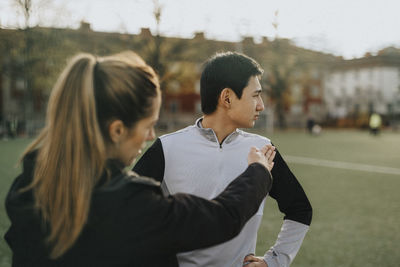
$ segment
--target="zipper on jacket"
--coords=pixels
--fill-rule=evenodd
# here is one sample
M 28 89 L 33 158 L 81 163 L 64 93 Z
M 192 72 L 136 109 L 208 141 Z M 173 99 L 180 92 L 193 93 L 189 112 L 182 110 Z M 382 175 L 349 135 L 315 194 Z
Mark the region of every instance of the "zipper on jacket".
M 223 139 L 221 143 L 219 143 L 218 139 L 215 134 L 214 132 L 214 134 L 216 139 L 219 144 L 219 148 L 221 152 L 223 148 L 222 146 L 225 141 L 226 140 L 233 134 L 236 132 L 233 132 L 231 133 Z

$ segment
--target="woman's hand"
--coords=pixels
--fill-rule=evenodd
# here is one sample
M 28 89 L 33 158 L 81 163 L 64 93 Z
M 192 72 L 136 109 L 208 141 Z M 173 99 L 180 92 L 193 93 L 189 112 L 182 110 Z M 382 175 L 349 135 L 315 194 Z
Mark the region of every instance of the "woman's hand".
M 265 166 L 269 171 L 271 171 L 274 165 L 273 159 L 274 159 L 276 153 L 275 151 L 275 147 L 271 145 L 265 145 L 265 146 L 260 149 L 260 150 L 255 147 L 251 147 L 250 151 L 248 155 L 248 163 L 249 165 L 256 162 L 261 164 Z
M 250 267 L 268 267 L 267 263 L 260 257 L 256 257 L 256 256 L 250 254 L 245 257 L 243 262 L 243 266 Z

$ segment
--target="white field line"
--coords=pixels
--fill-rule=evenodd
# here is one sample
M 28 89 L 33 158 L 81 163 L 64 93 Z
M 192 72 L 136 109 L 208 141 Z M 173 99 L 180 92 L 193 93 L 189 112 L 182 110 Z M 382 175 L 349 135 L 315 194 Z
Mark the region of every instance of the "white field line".
M 337 168 L 352 170 L 372 172 L 378 173 L 389 174 L 400 175 L 400 169 L 396 168 L 387 167 L 371 165 L 354 163 L 335 161 L 312 158 L 287 155 L 283 157 L 289 162 L 292 163 L 310 165 Z

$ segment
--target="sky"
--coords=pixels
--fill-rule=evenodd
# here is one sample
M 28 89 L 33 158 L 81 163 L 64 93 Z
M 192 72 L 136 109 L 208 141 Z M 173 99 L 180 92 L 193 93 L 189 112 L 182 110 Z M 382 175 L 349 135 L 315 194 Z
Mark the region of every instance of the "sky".
M 277 36 L 281 38 L 290 38 L 296 45 L 348 58 L 361 57 L 367 52 L 375 53 L 381 49 L 390 46 L 400 47 L 400 0 L 159 0 L 162 10 L 160 29 L 161 35 L 189 38 L 193 37 L 195 32 L 204 32 L 207 39 L 238 41 L 245 36 L 253 36 L 256 42 L 267 36 L 271 41 Z M 138 33 L 142 27 L 148 27 L 154 33 L 157 28 L 153 14 L 154 0 L 33 0 L 34 6 L 30 25 L 36 25 L 77 28 L 82 20 L 90 23 L 93 30 L 102 31 L 129 33 Z M 23 15 L 12 3 L 16 0 L 0 0 L 0 27 L 23 27 Z M 273 23 L 277 23 L 278 27 L 273 27 Z

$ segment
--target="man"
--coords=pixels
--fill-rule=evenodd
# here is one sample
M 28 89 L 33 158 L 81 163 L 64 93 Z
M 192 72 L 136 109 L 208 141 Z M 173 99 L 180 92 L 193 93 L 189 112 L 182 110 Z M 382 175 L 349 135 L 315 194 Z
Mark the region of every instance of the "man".
M 224 189 L 234 177 L 245 169 L 246 165 L 245 157 L 251 146 L 261 147 L 271 142 L 268 138 L 248 133 L 237 128 L 252 128 L 264 107 L 261 95 L 262 90 L 259 79 L 263 71 L 256 61 L 242 54 L 228 52 L 216 55 L 207 61 L 201 79 L 201 95 L 203 118 L 198 119 L 195 124 L 173 133 L 162 136 L 148 149 L 133 169 L 140 174 L 156 178 L 162 182 L 163 190 L 167 193 L 185 192 L 211 199 Z M 251 218 L 238 236 L 228 242 L 209 248 L 178 254 L 179 266 L 241 266 L 246 263 L 250 266 L 289 266 L 299 249 L 311 222 L 312 208 L 301 186 L 277 151 L 272 172 L 274 179 L 270 195 L 278 202 L 279 210 L 285 214 L 283 224 L 275 244 L 266 253 L 262 259 L 254 256 L 258 229 L 262 218 L 264 202 L 260 206 L 259 211 Z
M 377 112 L 376 114 L 375 112 L 371 114 L 369 122 L 370 129 L 370 133 L 375 136 L 377 136 L 379 133 L 380 127 L 381 129 L 382 121 L 381 117 Z

